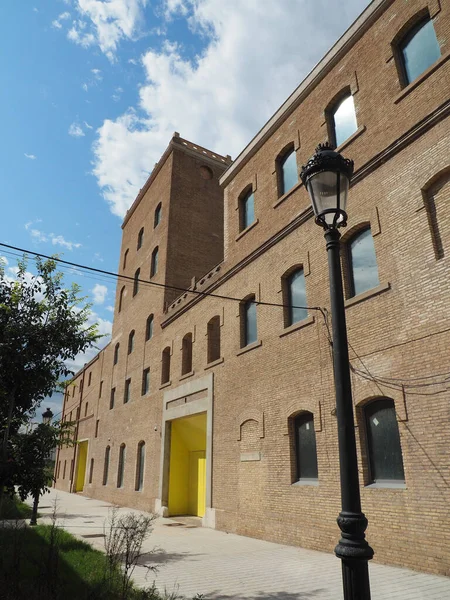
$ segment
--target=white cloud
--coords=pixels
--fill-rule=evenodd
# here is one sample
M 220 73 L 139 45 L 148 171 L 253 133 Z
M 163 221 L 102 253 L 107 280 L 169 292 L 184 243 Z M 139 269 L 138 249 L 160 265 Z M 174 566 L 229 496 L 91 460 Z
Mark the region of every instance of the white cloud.
M 0 254 L 0 263 L 3 267 L 8 265 L 9 263 L 8 259 L 4 256 L 1 256 Z M 107 309 L 108 311 L 110 307 L 107 307 Z
M 82 85 L 82 89 L 86 92 L 88 91 L 88 87 L 87 83 L 83 83 Z
M 92 290 L 91 289 L 93 296 L 93 300 L 94 304 L 103 304 L 105 301 L 108 292 L 108 288 L 104 285 L 98 284 L 96 284 Z
M 110 341 L 112 329 L 112 322 L 101 318 L 94 312 L 91 312 L 87 324 L 89 326 L 96 323 L 98 327 L 98 333 L 104 336 L 97 343 L 97 347 L 91 348 L 84 353 L 81 353 L 76 356 L 74 360 L 70 361 L 66 361 L 67 366 L 75 372 L 79 371 L 83 366 L 95 357 L 99 350 L 99 348 L 103 348 Z
M 106 307 L 106 311 L 107 310 L 111 312 L 114 313 L 114 306 L 109 305 L 109 306 Z
M 37 7 L 33 7 L 33 11 L 35 12 L 39 12 L 38 8 Z
M 61 29 L 63 26 L 62 22 L 70 18 L 70 16 L 71 16 L 69 12 L 62 12 L 58 17 L 58 18 L 52 21 L 52 25 L 54 28 Z
M 82 247 L 81 243 L 76 243 L 65 240 L 63 236 L 61 235 L 56 235 L 52 233 L 50 235 L 52 244 L 55 245 L 59 245 L 71 251 L 75 248 L 76 249 Z
M 84 120 L 84 124 L 87 129 L 92 130 L 93 128 L 94 127 L 90 125 L 85 121 Z
M 81 126 L 76 123 L 72 123 L 69 128 L 68 133 L 73 137 L 81 137 L 85 136 L 85 134 Z
M 73 21 L 72 26 L 68 33 L 68 39 L 84 47 L 98 45 L 103 53 L 108 57 L 110 61 L 114 61 L 118 44 L 123 39 L 135 39 L 139 34 L 144 22 L 144 16 L 143 9 L 148 5 L 148 0 L 77 0 L 75 5 L 79 15 L 78 19 Z
M 169 17 L 175 13 L 186 19 L 194 32 L 203 37 L 206 45 L 202 53 L 191 60 L 185 58 L 183 48 L 174 43 L 166 42 L 160 51 L 148 50 L 141 58 L 146 80 L 139 88 L 139 105 L 130 109 L 114 120 L 106 119 L 98 131 L 98 138 L 94 145 L 94 174 L 113 213 L 122 218 L 142 186 L 152 167 L 166 147 L 174 131 L 179 131 L 182 136 L 223 154 L 237 155 L 253 136 L 295 88 L 364 8 L 369 4 L 369 0 L 349 0 L 344 3 L 332 3 L 326 0 L 303 2 L 288 0 L 272 4 L 268 11 L 266 3 L 256 0 L 228 0 L 174 0 L 165 2 L 165 10 Z
M 39 230 L 35 229 L 31 229 L 30 234 L 34 241 L 39 242 L 47 242 L 48 240 L 48 236 Z
M 31 154 L 24 153 L 24 156 L 29 159 L 31 160 L 35 160 L 37 157 L 35 155 Z
M 91 69 L 91 72 L 97 80 L 101 81 L 103 78 L 102 74 L 101 76 L 101 71 L 102 70 L 94 68 L 96 69 Z

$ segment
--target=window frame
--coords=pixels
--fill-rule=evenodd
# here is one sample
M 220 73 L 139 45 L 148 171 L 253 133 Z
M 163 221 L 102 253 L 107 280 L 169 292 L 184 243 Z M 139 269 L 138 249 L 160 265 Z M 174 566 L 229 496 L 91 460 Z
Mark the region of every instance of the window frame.
M 344 265 L 344 280 L 345 284 L 346 300 L 349 300 L 358 296 L 369 292 L 375 289 L 380 285 L 380 281 L 377 257 L 376 253 L 374 237 L 371 228 L 370 223 L 363 224 L 356 231 L 350 232 L 350 234 L 344 241 L 341 247 L 343 253 Z M 374 250 L 375 263 L 377 267 L 377 283 L 371 287 L 357 293 L 356 294 L 352 249 L 352 243 L 368 231 L 369 231 L 372 238 Z
M 150 367 L 148 367 L 143 370 L 142 377 L 141 397 L 142 396 L 144 396 L 148 394 L 150 390 Z M 148 376 L 148 381 L 147 379 Z
M 134 351 L 135 339 L 135 329 L 131 330 L 128 337 L 128 341 L 127 354 L 129 355 Z
M 122 311 L 123 307 L 124 296 L 125 290 L 125 286 L 123 286 L 120 291 L 119 294 L 118 312 L 120 313 Z
M 135 482 L 135 491 L 143 491 L 144 486 L 145 464 L 145 450 L 146 446 L 145 441 L 141 440 L 138 444 L 137 449 L 136 467 Z
M 147 318 L 146 323 L 145 341 L 147 341 L 151 340 L 153 336 L 154 322 L 154 316 L 152 312 Z
M 243 232 L 257 222 L 255 211 L 255 200 L 253 186 L 251 185 L 245 188 L 241 193 L 238 200 L 239 224 L 239 232 Z M 253 218 L 252 222 L 246 224 L 247 203 L 252 196 L 253 208 Z
M 406 482 L 402 446 L 396 413 L 394 400 L 388 397 L 380 396 L 373 399 L 365 403 L 362 407 L 362 417 L 364 432 L 366 460 L 366 472 L 367 476 L 366 485 L 372 485 L 382 487 L 388 487 L 391 485 L 403 487 Z M 368 422 L 369 418 L 373 417 L 373 413 L 369 414 L 377 404 L 380 409 L 388 407 L 392 411 L 396 426 L 397 438 L 394 443 L 398 443 L 398 448 L 403 477 L 401 478 L 377 478 L 374 473 L 378 470 L 374 466 L 374 456 L 376 453 L 373 448 L 373 443 Z
M 425 10 L 420 11 L 411 19 L 407 22 L 397 35 L 393 44 L 394 55 L 401 87 L 405 88 L 416 81 L 433 65 L 442 57 L 442 50 L 434 26 L 434 20 L 430 15 L 428 8 L 423 9 Z M 404 51 L 406 47 L 423 27 L 431 21 L 440 51 L 440 56 L 418 75 L 410 81 L 407 72 Z
M 292 280 L 295 275 L 302 273 L 303 275 L 305 298 L 306 300 L 306 278 L 303 265 L 295 265 L 288 270 L 282 277 L 282 285 L 283 303 L 284 307 L 283 311 L 284 321 L 284 327 L 287 328 L 298 324 L 308 318 L 307 301 L 305 303 L 305 316 L 298 320 L 294 321 L 293 318 L 293 310 L 292 306 L 293 302 L 292 297 Z
M 138 234 L 137 243 L 137 251 L 138 251 L 142 248 L 144 237 L 144 227 L 141 227 L 141 228 Z
M 258 340 L 257 310 L 256 295 L 252 294 L 243 299 L 240 305 L 241 337 L 241 348 L 245 348 L 257 342 Z M 249 341 L 249 319 L 248 317 L 251 306 L 254 306 L 255 314 L 256 335 L 254 340 Z
M 160 224 L 162 216 L 162 202 L 159 202 L 155 209 L 154 214 L 154 229 Z
M 140 268 L 138 268 L 135 272 L 134 276 L 133 285 L 133 297 L 135 297 L 139 291 L 139 284 L 140 272 Z
M 110 461 L 110 454 L 111 448 L 108 444 L 105 449 L 104 462 L 103 474 L 102 485 L 106 486 L 108 482 L 109 471 Z
M 350 86 L 346 86 L 335 96 L 326 109 L 326 118 L 328 131 L 328 135 L 331 146 L 335 148 L 342 146 L 355 135 L 359 128 L 356 110 L 355 96 Z M 350 97 L 353 97 L 354 115 L 356 126 L 355 130 L 348 136 L 338 144 L 337 142 L 335 114 L 340 107 L 342 103 Z
M 125 380 L 124 391 L 123 404 L 127 404 L 130 402 L 131 396 L 131 377 L 129 377 Z
M 317 441 L 315 433 L 314 417 L 314 413 L 304 410 L 296 414 L 292 419 L 293 445 L 294 456 L 293 483 L 309 483 L 311 484 L 318 483 L 319 479 L 318 459 L 317 448 Z M 301 477 L 301 471 L 300 458 L 301 454 L 298 441 L 299 437 L 299 433 L 298 433 L 300 426 L 307 423 L 311 423 L 314 436 L 316 477 Z
M 278 198 L 280 198 L 292 190 L 296 185 L 299 181 L 298 167 L 297 160 L 297 155 L 295 147 L 295 143 L 293 141 L 283 148 L 276 160 L 277 183 L 278 189 Z M 289 189 L 285 190 L 284 179 L 284 166 L 287 160 L 291 155 L 294 155 L 296 167 L 297 178 L 297 182 L 292 185 Z
M 119 450 L 119 457 L 117 475 L 117 485 L 116 487 L 120 489 L 124 487 L 125 472 L 126 452 L 126 443 L 121 443 Z
M 113 362 L 113 366 L 117 365 L 119 360 L 119 354 L 120 346 L 120 342 L 117 342 L 114 348 Z
M 111 410 L 114 408 L 115 404 L 115 399 L 116 387 L 112 387 L 114 388 L 111 388 L 110 397 L 109 409 Z
M 171 350 L 170 346 L 166 346 L 162 351 L 161 364 L 161 385 L 164 385 L 170 383 L 171 356 Z
M 158 263 L 159 257 L 158 259 L 159 251 L 159 246 L 157 246 L 153 249 L 151 257 L 151 261 L 150 278 L 154 277 L 157 274 L 158 270 Z
M 221 322 L 220 315 L 215 315 L 208 321 L 207 326 L 207 362 L 208 364 L 220 359 L 221 357 Z M 212 351 L 215 350 L 215 353 Z

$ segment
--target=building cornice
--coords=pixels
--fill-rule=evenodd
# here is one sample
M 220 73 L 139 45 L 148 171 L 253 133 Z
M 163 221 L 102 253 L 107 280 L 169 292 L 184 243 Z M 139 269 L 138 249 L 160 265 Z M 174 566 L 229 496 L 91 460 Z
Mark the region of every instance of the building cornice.
M 260 148 L 321 81 L 373 24 L 386 9 L 392 4 L 395 0 L 373 0 L 370 4 L 307 76 L 243 150 L 221 177 L 220 183 L 224 188 Z
M 360 167 L 354 174 L 352 178 L 351 187 L 355 186 L 366 177 L 431 129 L 441 121 L 450 115 L 450 100 L 448 100 L 416 124 L 391 144 Z M 211 293 L 268 250 L 313 216 L 312 208 L 308 207 L 291 222 L 238 263 L 225 272 L 220 278 L 212 282 L 210 286 L 202 291 L 161 323 L 162 328 L 166 327 L 204 298 Z

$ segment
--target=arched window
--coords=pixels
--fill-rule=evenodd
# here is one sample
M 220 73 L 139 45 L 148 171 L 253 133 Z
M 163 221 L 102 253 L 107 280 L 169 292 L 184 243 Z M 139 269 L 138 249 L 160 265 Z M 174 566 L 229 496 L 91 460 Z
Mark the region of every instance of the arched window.
M 138 293 L 139 289 L 139 288 L 140 268 L 138 268 L 135 273 L 134 277 L 133 288 L 133 297 Z
M 306 307 L 307 303 L 306 296 L 306 291 L 304 271 L 301 267 L 291 272 L 283 278 L 282 286 L 284 298 L 283 298 L 285 321 L 285 326 L 287 327 L 301 321 L 307 317 L 307 309 L 302 307 Z
M 158 224 L 159 224 L 161 220 L 162 210 L 162 205 L 160 202 L 155 209 L 154 218 L 154 228 L 156 228 Z
M 289 191 L 298 181 L 298 173 L 296 157 L 296 153 L 292 144 L 278 160 L 278 170 L 279 192 L 279 196 L 281 196 Z
M 257 341 L 257 318 L 255 296 L 252 296 L 241 303 L 241 347 L 244 347 Z
M 207 343 L 207 361 L 208 363 L 212 362 L 221 358 L 221 351 L 220 328 L 220 316 L 216 315 L 208 322 L 207 329 L 207 334 L 208 338 Z
M 255 219 L 254 206 L 254 194 L 251 188 L 249 191 L 243 194 L 239 200 L 240 226 L 240 230 L 243 231 L 253 223 Z
M 119 355 L 120 343 L 118 343 L 115 345 L 114 354 L 113 365 L 115 365 L 118 363 Z
M 128 255 L 129 251 L 127 248 L 124 254 L 123 261 L 123 269 L 125 270 L 127 262 Z
M 150 277 L 152 277 L 157 274 L 158 266 L 158 254 L 159 250 L 157 246 L 153 251 L 152 253 L 151 260 L 151 264 Z
M 109 470 L 110 452 L 110 446 L 107 446 L 105 450 L 104 464 L 103 475 L 103 485 L 107 485 L 108 479 Z
M 138 250 L 142 247 L 144 234 L 144 227 L 142 227 L 139 232 L 137 242 L 137 250 Z
M 407 85 L 413 81 L 435 62 L 440 58 L 441 52 L 432 21 L 428 14 L 424 19 L 420 20 L 415 26 L 410 29 L 400 42 L 398 46 L 401 67 L 404 85 Z
M 377 483 L 398 481 L 396 482 L 404 482 L 404 472 L 400 438 L 393 399 L 385 398 L 379 398 L 366 405 L 363 410 L 365 419 L 370 475 L 370 480 Z
M 149 391 L 150 387 L 150 368 L 147 368 L 143 370 L 142 381 L 142 385 L 141 394 L 142 396 L 146 395 Z
M 110 400 L 110 404 L 109 408 L 112 409 L 114 408 L 115 400 L 115 393 L 116 389 L 114 388 L 111 389 Z
M 88 386 L 92 385 L 91 384 L 92 376 L 92 372 L 89 372 L 88 379 Z
M 117 486 L 118 488 L 122 488 L 124 484 L 124 474 L 126 455 L 126 446 L 127 445 L 123 444 L 120 446 L 119 453 L 118 471 L 117 476 Z
M 170 361 L 171 363 L 170 347 L 166 347 L 162 353 L 162 361 L 161 380 L 161 384 L 169 383 L 170 379 Z
M 348 267 L 349 283 L 348 296 L 352 297 L 362 293 L 379 285 L 379 280 L 375 249 L 370 227 L 369 227 L 355 234 L 347 243 L 348 257 Z
M 122 312 L 121 311 L 123 307 L 123 303 L 125 290 L 125 286 L 123 286 L 120 291 L 119 298 L 119 303 L 118 312 Z
M 294 440 L 295 454 L 296 476 L 296 481 L 307 480 L 318 480 L 318 472 L 316 442 L 313 413 L 307 412 L 301 412 L 294 420 Z
M 88 410 L 88 402 L 86 402 L 85 407 L 85 415 L 83 416 L 87 416 Z
M 135 332 L 136 331 L 132 330 L 129 335 L 128 342 L 128 354 L 130 354 L 132 353 L 134 349 L 134 344 Z
M 349 94 L 339 100 L 329 111 L 331 121 L 330 126 L 331 142 L 335 147 L 339 146 L 353 134 L 358 128 L 353 97 L 351 93 Z
M 188 333 L 183 337 L 182 344 L 182 375 L 192 372 L 192 343 L 193 345 L 192 333 Z
M 152 314 L 148 316 L 146 323 L 146 333 L 145 337 L 146 341 L 150 340 L 153 336 L 153 314 Z
M 124 389 L 124 401 L 123 399 L 124 404 L 128 403 L 130 401 L 131 385 L 131 378 L 127 378 L 129 379 L 126 379 Z
M 89 484 L 93 483 L 92 482 L 93 477 L 94 463 L 94 458 L 91 458 L 90 462 L 89 477 Z
M 141 441 L 138 445 L 137 452 L 136 472 L 135 491 L 142 491 L 143 487 L 144 479 L 145 457 L 145 442 Z

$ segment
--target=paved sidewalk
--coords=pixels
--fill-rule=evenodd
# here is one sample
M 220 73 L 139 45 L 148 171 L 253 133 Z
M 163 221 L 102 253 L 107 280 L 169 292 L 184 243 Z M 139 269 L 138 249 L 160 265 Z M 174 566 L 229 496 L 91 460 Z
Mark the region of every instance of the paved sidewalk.
M 158 589 L 177 590 L 188 597 L 201 593 L 209 600 L 342 600 L 340 561 L 333 555 L 225 533 L 196 526 L 196 518 L 178 519 L 158 519 L 155 523 L 154 531 L 144 546 L 146 550 L 158 549 L 149 558 L 148 564 L 158 564 L 158 572 L 146 578 L 147 570 L 143 567 L 136 567 L 134 579 L 139 586 L 151 585 L 154 578 Z M 51 489 L 51 493 L 41 498 L 39 511 L 42 516 L 41 522 L 47 521 L 53 510 L 53 504 L 56 498 L 58 523 L 69 531 L 100 549 L 104 549 L 103 526 L 111 505 L 105 502 Z M 372 600 L 450 600 L 450 578 L 429 575 L 409 570 L 370 563 Z M 128 512 L 133 509 L 122 508 L 119 512 Z

